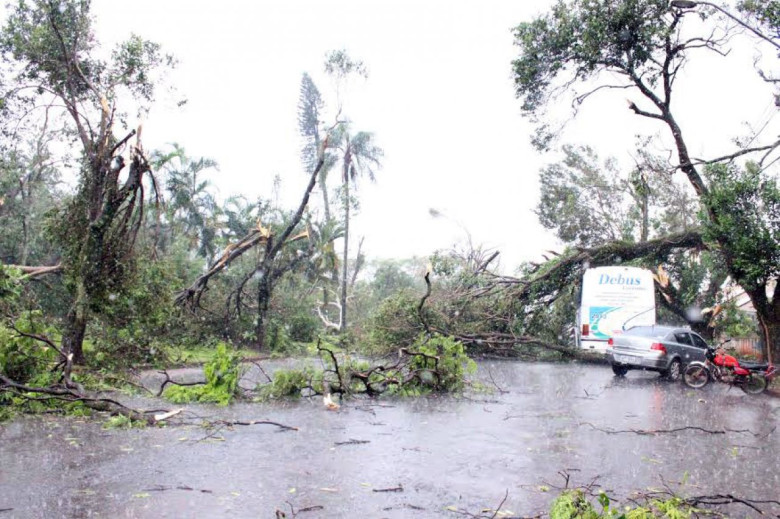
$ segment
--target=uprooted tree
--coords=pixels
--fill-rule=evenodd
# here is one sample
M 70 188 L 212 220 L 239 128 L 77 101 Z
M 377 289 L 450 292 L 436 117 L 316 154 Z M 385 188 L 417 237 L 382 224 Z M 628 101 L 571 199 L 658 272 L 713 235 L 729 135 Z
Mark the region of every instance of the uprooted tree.
M 631 241 L 616 241 L 591 247 L 574 246 L 540 264 L 528 264 L 520 277 L 495 274 L 489 266 L 499 254 L 476 250 L 467 257 L 458 260 L 456 266 L 448 265 L 446 259 L 434 258 L 433 271 L 455 281 L 444 286 L 438 281 L 431 298 L 431 304 L 425 308 L 419 307 L 415 318 L 424 322 L 428 331 L 450 336 L 468 345 L 472 352 L 505 356 L 522 356 L 536 349 L 550 350 L 566 356 L 576 356 L 578 352 L 564 345 L 563 338 L 546 332 L 553 328 L 559 301 L 569 296 L 579 284 L 585 268 L 641 261 L 651 265 L 658 265 L 685 251 L 701 251 L 704 247 L 701 234 L 696 229 L 638 243 Z M 659 270 L 656 275 L 667 291 L 675 289 Z M 700 326 L 707 327 L 707 318 Z M 568 305 L 563 305 L 569 315 Z
M 780 225 L 777 180 L 766 171 L 779 142 L 760 143 L 760 135 L 756 134 L 737 149 L 708 160 L 694 158 L 689 151 L 688 142 L 672 107 L 677 79 L 686 61 L 692 59 L 696 50 L 725 54 L 731 32 L 746 25 L 721 27 L 721 31 L 694 35 L 685 23 L 692 13 L 686 7 L 693 5 L 704 18 L 715 24 L 724 9 L 706 10 L 707 3 L 696 7 L 696 3 L 679 2 L 677 7 L 665 0 L 597 1 L 559 0 L 548 13 L 515 28 L 515 41 L 521 55 L 513 63 L 516 89 L 524 113 L 537 122 L 545 119 L 545 109 L 553 99 L 580 85 L 584 90 L 575 94 L 574 103 L 579 104 L 598 92 L 619 90 L 631 94 L 638 93 L 641 99 L 630 101 L 629 107 L 636 115 L 662 124 L 671 135 L 677 163 L 675 169 L 683 172 L 703 207 L 702 225 L 706 246 L 719 254 L 729 274 L 745 291 L 753 303 L 770 359 L 780 357 L 780 288 L 777 256 L 780 249 Z M 550 143 L 549 125 L 542 124 L 534 140 L 541 145 Z M 736 160 L 754 158 L 754 164 L 737 165 Z M 759 28 L 751 27 L 750 35 L 760 35 Z M 771 39 L 763 37 L 757 43 L 768 45 Z M 735 208 L 746 210 L 746 214 L 737 216 Z M 738 200 L 745 200 L 744 204 L 733 205 Z M 776 53 L 776 44 L 770 51 Z
M 542 225 L 554 231 L 557 237 L 566 244 L 590 248 L 619 241 L 640 243 L 674 234 L 700 230 L 697 214 L 699 205 L 689 186 L 670 178 L 666 160 L 646 150 L 647 139 L 640 139 L 635 154 L 635 166 L 627 173 L 621 173 L 617 160 L 610 158 L 601 162 L 594 150 L 586 146 L 563 145 L 563 160 L 544 167 L 540 173 L 541 196 L 536 212 Z M 677 319 L 688 322 L 691 327 L 706 338 L 713 338 L 720 301 L 718 295 L 728 276 L 718 255 L 706 250 L 677 250 L 664 257 L 639 258 L 632 264 L 654 270 L 660 305 Z M 572 314 L 570 302 L 566 310 Z
M 45 113 L 47 117 L 59 117 L 79 147 L 78 190 L 58 215 L 51 231 L 62 248 L 67 287 L 72 299 L 62 336 L 61 352 L 78 363 L 84 362 L 83 341 L 89 316 L 120 291 L 132 268 L 134 246 L 143 213 L 144 179 L 152 173 L 140 143 L 140 134 L 125 128 L 126 113 L 118 107 L 123 102 L 138 108 L 152 101 L 154 93 L 154 76 L 157 71 L 173 65 L 173 59 L 161 53 L 158 45 L 134 36 L 116 47 L 108 60 L 98 58 L 98 46 L 93 33 L 89 0 L 54 1 L 18 1 L 8 16 L 0 41 L 5 70 L 11 78 L 2 104 L 18 119 Z

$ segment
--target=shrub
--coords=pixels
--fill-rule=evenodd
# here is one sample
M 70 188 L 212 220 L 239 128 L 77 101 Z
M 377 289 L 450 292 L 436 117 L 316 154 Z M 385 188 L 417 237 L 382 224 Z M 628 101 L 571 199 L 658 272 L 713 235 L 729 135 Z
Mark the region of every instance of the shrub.
M 276 320 L 272 320 L 267 323 L 265 338 L 265 345 L 271 353 L 280 354 L 288 353 L 293 349 L 294 345 L 288 333 L 285 325 Z
M 422 329 L 417 310 L 420 298 L 416 295 L 406 291 L 402 291 L 384 300 L 369 320 L 368 333 L 369 350 L 373 353 L 388 353 L 413 342 Z
M 48 374 L 48 365 L 56 359 L 56 352 L 45 344 L 34 339 L 20 336 L 13 330 L 0 325 L 0 372 L 17 383 L 26 384 L 40 375 Z M 44 334 L 52 331 L 39 321 L 42 317 L 40 311 L 22 312 L 15 322 L 15 327 L 23 332 L 33 334 Z
M 96 318 L 89 330 L 89 335 L 94 346 L 93 353 L 88 359 L 99 367 L 119 368 L 130 367 L 140 364 L 147 364 L 166 359 L 165 339 L 173 336 L 172 329 L 174 329 L 182 311 L 173 305 L 173 293 L 171 287 L 177 284 L 170 265 L 164 261 L 140 262 L 133 272 L 132 278 L 123 291 L 109 294 L 98 308 L 94 308 Z

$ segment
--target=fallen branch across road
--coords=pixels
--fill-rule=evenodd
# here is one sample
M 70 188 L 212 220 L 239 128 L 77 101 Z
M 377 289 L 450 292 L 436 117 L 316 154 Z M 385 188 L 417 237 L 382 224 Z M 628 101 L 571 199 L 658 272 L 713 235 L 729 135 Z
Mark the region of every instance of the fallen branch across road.
M 780 506 L 780 501 L 776 500 L 756 500 L 736 497 L 730 494 L 719 494 L 707 496 L 699 496 L 686 499 L 685 501 L 692 506 L 708 505 L 713 506 L 720 506 L 730 504 L 740 504 L 746 506 L 761 515 L 765 515 L 765 512 L 758 507 L 761 505 L 766 505 L 770 504 Z
M 730 433 L 743 434 L 751 434 L 758 437 L 758 434 L 746 429 L 741 430 L 723 429 L 712 430 L 696 426 L 688 426 L 670 429 L 653 429 L 649 430 L 637 429 L 629 429 L 621 430 L 600 428 L 588 422 L 580 422 L 579 425 L 586 425 L 595 430 L 609 434 L 628 434 L 647 435 L 668 434 L 686 431 L 698 431 L 710 434 L 719 435 Z
M 229 427 L 236 426 L 268 425 L 276 426 L 285 431 L 299 431 L 298 427 L 291 426 L 268 420 L 253 420 L 249 421 L 231 420 L 218 420 L 210 423 L 213 425 L 220 425 Z
M 397 487 L 386 488 L 378 489 L 372 489 L 372 492 L 378 493 L 389 492 L 403 492 L 404 490 L 403 486 L 399 483 Z

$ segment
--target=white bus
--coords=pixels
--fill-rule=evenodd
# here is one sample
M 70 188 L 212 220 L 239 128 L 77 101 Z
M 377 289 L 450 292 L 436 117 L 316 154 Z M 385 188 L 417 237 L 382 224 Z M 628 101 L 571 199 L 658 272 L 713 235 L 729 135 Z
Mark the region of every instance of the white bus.
M 656 313 L 653 275 L 649 270 L 633 267 L 608 266 L 588 269 L 584 273 L 581 290 L 581 301 L 577 316 L 576 342 L 579 348 L 601 352 L 605 352 L 610 338 L 633 326 L 656 324 Z

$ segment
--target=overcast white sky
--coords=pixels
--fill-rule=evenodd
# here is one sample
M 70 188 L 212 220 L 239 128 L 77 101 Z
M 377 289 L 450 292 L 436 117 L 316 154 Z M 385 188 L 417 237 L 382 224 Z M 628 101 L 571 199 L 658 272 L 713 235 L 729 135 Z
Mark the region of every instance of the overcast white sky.
M 529 146 L 531 125 L 520 116 L 520 103 L 514 98 L 510 62 L 516 55 L 510 28 L 544 10 L 551 1 L 429 1 L 299 0 L 269 1 L 136 0 L 132 2 L 93 1 L 101 41 L 124 39 L 131 31 L 158 42 L 180 59 L 180 66 L 170 79 L 179 91 L 178 97 L 163 96 L 143 128 L 146 149 L 176 141 L 192 155 L 215 158 L 222 170 L 211 178 L 223 197 L 234 194 L 270 196 L 273 176 L 282 176 L 283 199 L 290 208 L 297 204 L 305 177 L 300 164 L 296 111 L 301 74 L 309 71 L 326 99 L 333 99 L 331 85 L 321 71 L 326 51 L 343 48 L 366 63 L 371 77 L 349 89 L 346 110 L 356 129 L 372 131 L 385 151 L 384 166 L 373 185 L 363 181 L 358 189 L 362 207 L 355 221 L 356 234 L 365 236 L 364 250 L 372 257 L 424 256 L 464 238 L 466 228 L 475 242 L 501 250 L 504 270 L 511 270 L 522 260 L 538 258 L 542 250 L 562 248 L 538 223 L 532 211 L 538 199 L 538 170 L 554 158 L 541 156 Z M 770 90 L 754 77 L 751 47 L 736 48 L 729 60 L 693 61 L 689 80 L 680 85 L 680 120 L 696 154 L 718 155 L 730 151 L 729 138 L 741 133 L 740 121 L 757 124 L 775 113 Z M 603 155 L 630 152 L 634 133 L 661 131 L 660 127 L 644 123 L 626 109 L 626 96 L 639 101 L 638 94 L 612 94 L 586 105 L 563 142 L 590 143 Z M 428 213 L 433 207 L 450 218 L 433 219 Z M 177 99 L 189 100 L 181 109 L 176 107 Z

